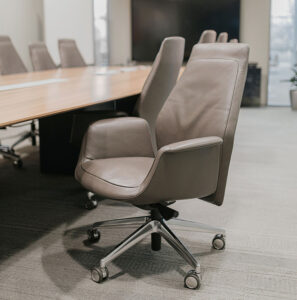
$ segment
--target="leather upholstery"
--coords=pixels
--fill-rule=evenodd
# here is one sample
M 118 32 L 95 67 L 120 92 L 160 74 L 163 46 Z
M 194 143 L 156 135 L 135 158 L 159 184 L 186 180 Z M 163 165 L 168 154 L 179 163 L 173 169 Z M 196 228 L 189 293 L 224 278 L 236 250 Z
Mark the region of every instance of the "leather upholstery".
M 157 122 L 157 138 L 159 147 L 172 143 L 189 139 L 211 136 L 216 136 L 223 139 L 218 187 L 215 193 L 208 198 L 219 206 L 223 201 L 228 171 L 233 145 L 233 141 L 244 87 L 246 78 L 249 47 L 243 44 L 203 44 L 194 46 L 188 65 L 183 75 L 172 92 L 170 96 L 159 115 Z
M 61 67 L 64 68 L 83 67 L 87 66 L 77 46 L 75 41 L 71 39 L 60 39 L 58 42 L 59 49 L 61 62 Z
M 43 43 L 34 43 L 30 45 L 29 46 L 29 50 L 32 64 L 33 68 L 34 71 L 38 71 L 56 69 L 57 67 L 54 62 L 45 44 Z
M 223 32 L 219 34 L 217 41 L 217 43 L 227 43 L 228 41 L 228 33 L 224 32 Z
M 85 153 L 85 157 L 89 159 L 120 157 L 132 157 L 137 156 L 150 157 L 154 157 L 154 154 L 151 141 L 151 137 L 148 123 L 143 119 L 135 117 L 126 117 L 124 118 L 104 119 L 96 122 L 91 125 L 86 136 Z
M 95 176 L 100 179 L 115 185 L 131 188 L 135 188 L 139 187 L 146 177 L 148 173 L 154 162 L 154 158 L 150 157 L 117 157 L 115 158 L 100 159 L 94 160 L 90 160 L 83 164 L 84 171 Z
M 185 42 L 184 38 L 178 37 L 170 37 L 165 39 L 162 43 L 159 51 L 153 64 L 152 69 L 143 87 L 142 92 L 136 104 L 136 115 L 144 119 L 149 123 L 153 137 L 154 142 L 155 122 L 160 111 L 173 88 L 176 83 L 184 57 L 184 52 Z
M 217 34 L 216 31 L 212 30 L 207 30 L 203 31 L 200 37 L 199 42 L 200 43 L 215 43 L 216 41 Z
M 177 200 L 193 198 L 200 198 L 218 205 L 222 204 L 224 195 L 229 165 L 233 146 L 233 142 L 247 70 L 249 47 L 243 44 L 229 44 L 198 44 L 194 46 L 189 62 L 183 74 L 168 98 L 158 117 L 156 124 L 156 133 L 158 145 L 158 151 L 155 157 L 150 140 L 150 132 L 148 123 L 144 120 L 139 118 L 121 118 L 110 120 L 101 120 L 90 126 L 84 140 L 80 158 L 76 170 L 76 178 L 86 189 L 105 197 L 125 201 L 140 206 L 172 200 Z
M 28 71 L 27 70 L 25 66 L 10 39 L 8 36 L 0 36 L 0 73 L 1 75 L 5 75 L 21 73 L 25 73 Z

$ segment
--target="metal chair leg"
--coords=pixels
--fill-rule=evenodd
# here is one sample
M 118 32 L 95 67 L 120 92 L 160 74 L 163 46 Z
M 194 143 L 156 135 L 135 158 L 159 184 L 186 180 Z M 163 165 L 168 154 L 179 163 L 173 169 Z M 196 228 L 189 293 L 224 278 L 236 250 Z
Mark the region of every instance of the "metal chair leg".
M 217 234 L 221 234 L 225 235 L 225 230 L 220 228 L 218 228 L 205 224 L 197 222 L 180 219 L 172 219 L 166 222 L 170 225 L 188 229 L 193 230 L 200 232 L 212 233 Z
M 160 233 L 165 240 L 177 251 L 180 256 L 186 260 L 186 262 L 192 266 L 199 275 L 200 273 L 200 265 L 199 263 L 188 250 L 183 244 L 170 229 L 166 224 L 164 220 L 163 222 L 162 220 L 160 228 Z
M 131 226 L 140 225 L 146 223 L 150 220 L 150 217 L 148 216 L 143 216 L 139 217 L 136 217 L 120 219 L 108 220 L 94 223 L 92 227 L 93 229 L 101 227 L 106 227 L 125 226 Z

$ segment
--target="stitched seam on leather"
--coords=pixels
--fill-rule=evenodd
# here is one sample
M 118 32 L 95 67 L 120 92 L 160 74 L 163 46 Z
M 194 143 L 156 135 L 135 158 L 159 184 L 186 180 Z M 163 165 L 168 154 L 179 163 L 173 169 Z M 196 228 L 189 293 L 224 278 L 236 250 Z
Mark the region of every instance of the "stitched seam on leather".
M 98 176 L 91 173 L 84 168 L 82 164 L 81 165 L 81 169 L 82 167 L 83 171 L 90 175 L 99 179 L 100 180 L 110 184 L 113 185 L 120 187 L 127 188 L 135 188 L 140 187 L 141 184 L 137 186 L 124 186 L 119 184 L 113 183 Z

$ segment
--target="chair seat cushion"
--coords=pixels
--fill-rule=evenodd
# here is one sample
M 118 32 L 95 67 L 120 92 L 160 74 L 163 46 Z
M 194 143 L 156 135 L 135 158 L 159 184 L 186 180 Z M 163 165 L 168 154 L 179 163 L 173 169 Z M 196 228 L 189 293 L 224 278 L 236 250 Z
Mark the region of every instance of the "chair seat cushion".
M 118 158 L 114 158 L 91 160 L 87 161 L 82 164 L 82 169 L 89 174 L 94 176 L 111 184 L 124 187 L 133 188 L 140 186 L 146 177 L 149 172 L 152 165 L 154 161 L 154 158 L 146 157 L 122 157 Z

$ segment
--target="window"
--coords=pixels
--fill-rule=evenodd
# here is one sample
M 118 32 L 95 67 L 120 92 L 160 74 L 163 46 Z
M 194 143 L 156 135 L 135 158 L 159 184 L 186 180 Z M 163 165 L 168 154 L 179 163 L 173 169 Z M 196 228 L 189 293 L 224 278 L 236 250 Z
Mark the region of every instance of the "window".
M 95 62 L 97 66 L 107 66 L 109 62 L 108 47 L 108 0 L 94 0 L 94 29 L 95 51 Z
M 289 105 L 289 91 L 291 87 L 290 82 L 284 82 L 293 76 L 291 70 L 296 62 L 296 15 L 295 8 L 296 10 L 295 0 L 272 0 L 271 16 L 270 57 L 269 86 L 268 89 L 268 105 L 279 105 L 284 106 Z

